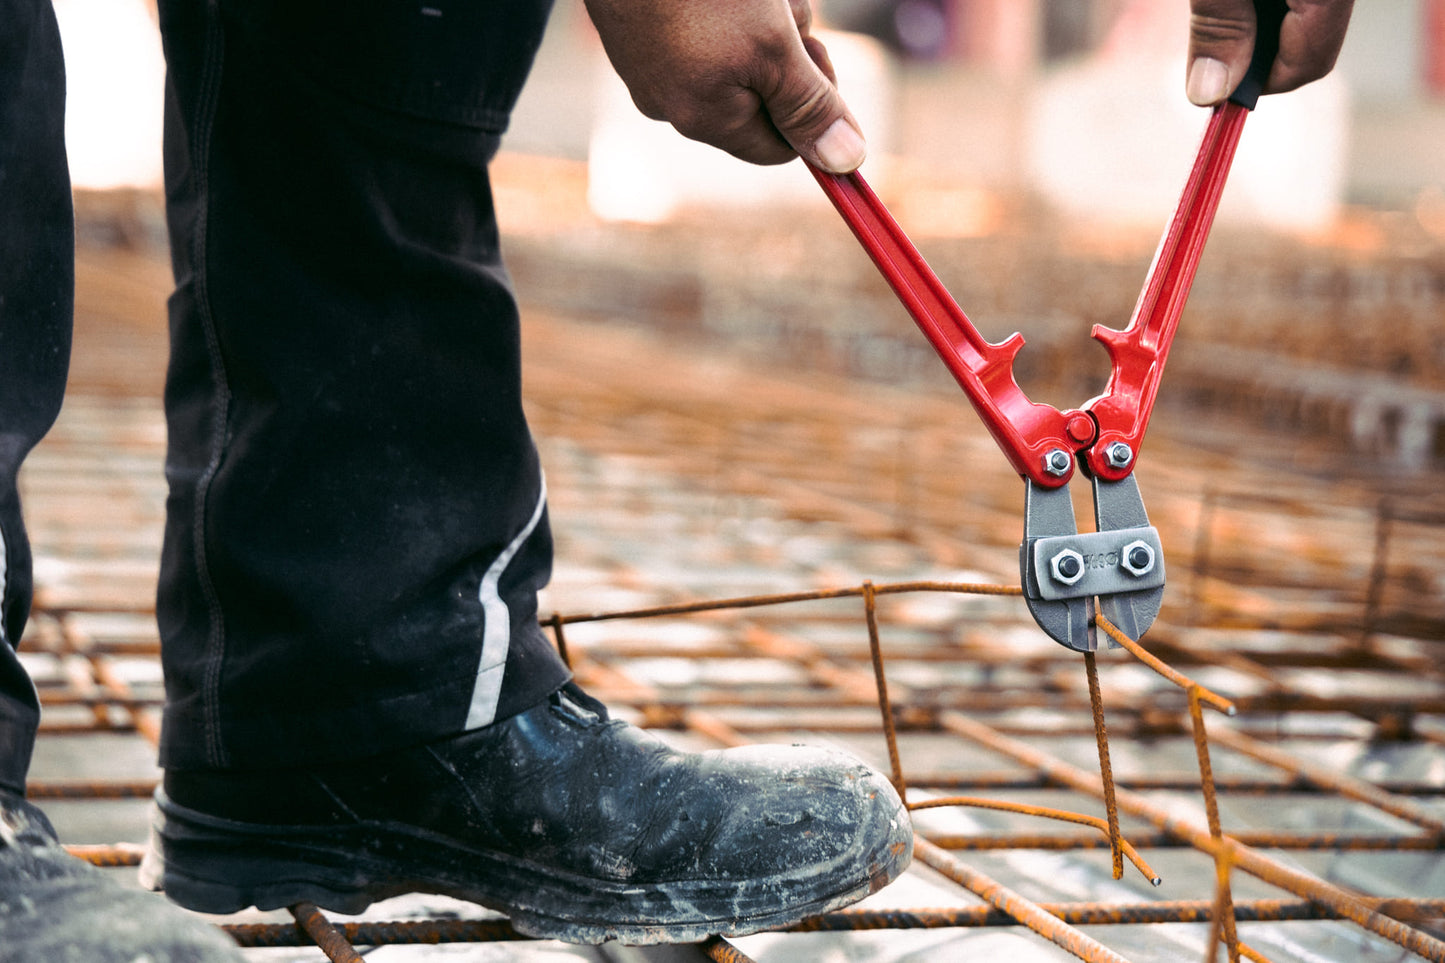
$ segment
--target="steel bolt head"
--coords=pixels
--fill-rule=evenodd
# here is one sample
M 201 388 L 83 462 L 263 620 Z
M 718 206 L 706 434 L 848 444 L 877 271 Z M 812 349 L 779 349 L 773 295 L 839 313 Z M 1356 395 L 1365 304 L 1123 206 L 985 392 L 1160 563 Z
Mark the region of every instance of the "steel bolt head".
M 1069 471 L 1072 465 L 1072 459 L 1068 452 L 1059 448 L 1054 448 L 1046 452 L 1043 459 L 1044 469 L 1047 473 L 1055 477 L 1064 477 Z
M 1075 550 L 1066 548 L 1060 551 L 1050 559 L 1050 571 L 1054 580 L 1066 586 L 1072 586 L 1081 580 L 1085 573 L 1086 568 L 1083 556 Z
M 1156 558 L 1154 549 L 1144 541 L 1134 541 L 1125 546 L 1120 554 L 1120 566 L 1135 577 L 1141 577 L 1152 571 L 1155 566 Z
M 1105 453 L 1108 462 L 1111 467 L 1118 469 L 1126 468 L 1132 463 L 1134 456 L 1132 449 L 1126 442 L 1115 442 L 1108 446 Z

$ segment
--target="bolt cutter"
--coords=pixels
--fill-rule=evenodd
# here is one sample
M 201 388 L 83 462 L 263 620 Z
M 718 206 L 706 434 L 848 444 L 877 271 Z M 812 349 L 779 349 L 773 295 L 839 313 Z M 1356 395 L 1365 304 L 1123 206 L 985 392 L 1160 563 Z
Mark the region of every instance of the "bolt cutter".
M 1163 598 L 1165 567 L 1159 533 L 1150 523 L 1133 473 L 1173 337 L 1209 232 L 1246 117 L 1262 91 L 1278 49 L 1279 28 L 1287 9 L 1283 0 L 1256 0 L 1257 41 L 1248 75 L 1229 99 L 1213 110 L 1178 206 L 1164 233 L 1128 326 L 1122 331 L 1095 325 L 1092 334 L 1109 352 L 1113 368 L 1104 393 L 1069 411 L 1029 401 L 1014 379 L 1013 360 L 1025 342 L 1018 332 L 996 345 L 982 337 L 860 174 L 835 175 L 812 169 L 819 183 L 972 403 L 996 442 L 1026 483 L 1025 522 L 1020 561 L 1022 589 L 1031 614 L 1046 634 L 1072 650 L 1095 651 L 1094 607 L 1129 637 L 1138 640 L 1155 620 Z M 1080 466 L 1092 484 L 1096 532 L 1079 533 L 1067 485 Z

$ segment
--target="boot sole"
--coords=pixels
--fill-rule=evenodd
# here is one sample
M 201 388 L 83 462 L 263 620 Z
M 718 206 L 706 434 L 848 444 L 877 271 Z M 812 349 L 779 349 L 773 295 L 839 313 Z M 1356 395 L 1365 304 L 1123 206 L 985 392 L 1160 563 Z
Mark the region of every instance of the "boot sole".
M 191 911 L 226 915 L 252 906 L 269 911 L 305 901 L 335 912 L 358 915 L 375 901 L 409 893 L 432 893 L 458 898 L 507 914 L 516 930 L 529 936 L 591 945 L 612 940 L 634 945 L 695 942 L 712 935 L 738 936 L 787 926 L 862 899 L 898 877 L 911 859 L 912 835 L 902 807 L 886 822 L 856 834 L 868 843 L 825 864 L 805 866 L 766 878 L 728 881 L 682 880 L 643 884 L 581 876 L 503 853 L 477 849 L 410 825 L 372 821 L 339 826 L 279 826 L 237 822 L 207 815 L 174 803 L 157 790 L 149 846 L 141 868 L 141 881 Z

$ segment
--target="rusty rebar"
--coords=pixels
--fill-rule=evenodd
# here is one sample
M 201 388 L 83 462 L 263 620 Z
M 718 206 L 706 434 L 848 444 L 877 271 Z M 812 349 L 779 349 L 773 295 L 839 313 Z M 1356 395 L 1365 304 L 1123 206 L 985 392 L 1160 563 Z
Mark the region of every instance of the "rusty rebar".
M 1018 925 L 1016 918 L 992 905 L 959 907 L 894 909 L 846 909 L 804 920 L 788 931 L 807 932 L 839 930 L 966 928 Z M 1137 902 L 1107 902 L 1037 903 L 1039 908 L 1071 926 L 1094 926 L 1154 924 L 1195 924 L 1209 922 L 1215 913 L 1213 900 L 1153 900 Z M 1274 922 L 1336 920 L 1344 918 L 1329 908 L 1306 899 L 1260 899 L 1235 903 L 1235 915 L 1239 922 Z M 1445 917 L 1445 898 L 1415 898 L 1390 900 L 1364 900 L 1380 911 L 1419 919 Z
M 458 920 L 454 919 L 425 919 L 427 920 L 330 922 L 352 946 L 367 946 L 460 943 L 484 943 L 510 941 L 528 941 L 534 938 L 516 932 L 507 919 Z M 220 926 L 238 945 L 248 948 L 274 948 L 312 945 L 315 941 L 297 924 L 263 923 L 233 923 Z
M 571 668 L 572 664 L 565 637 L 563 620 L 560 614 L 555 613 L 543 623 L 552 628 L 556 648 L 564 664 Z
M 1316 900 L 1366 929 L 1430 960 L 1445 963 L 1445 942 L 1378 913 L 1353 894 L 1308 874 L 1283 865 L 1227 837 L 1224 844 L 1232 848 L 1236 867 L 1264 881 L 1303 898 Z M 1103 794 L 1097 777 L 1040 750 L 994 731 L 987 726 L 957 713 L 947 713 L 942 719 L 948 729 L 1028 765 L 1048 772 L 1051 777 L 1077 790 L 1098 796 Z M 1118 798 L 1121 809 L 1146 820 L 1164 830 L 1180 836 L 1205 853 L 1211 853 L 1216 846 L 1207 831 L 1168 813 L 1144 797 L 1131 792 L 1120 792 Z
M 752 959 L 722 937 L 712 936 L 697 946 L 708 958 L 716 963 L 753 963 Z
M 313 903 L 301 902 L 288 908 L 299 926 L 333 963 L 364 963 L 363 959 L 346 937 Z
M 910 812 L 937 808 L 962 807 L 982 808 L 1091 826 L 1100 832 L 1113 851 L 1127 857 L 1153 886 L 1159 886 L 1163 881 L 1129 841 L 1117 835 L 1117 823 L 1111 826 L 1107 820 L 1096 816 L 1032 804 L 978 797 L 965 797 L 958 796 L 932 799 L 909 804 Z M 1122 864 L 1119 873 L 1115 878 L 1122 878 Z
M 845 588 L 747 596 L 716 600 L 705 600 L 599 613 L 560 615 L 562 624 L 610 621 L 692 614 L 714 611 L 762 607 L 801 602 L 863 597 L 865 589 L 860 585 Z M 874 595 L 899 594 L 925 591 L 998 596 L 1022 596 L 1022 589 L 1017 586 L 988 583 L 969 583 L 924 580 L 874 585 Z M 548 626 L 554 616 L 541 622 Z
M 919 788 L 961 790 L 993 789 L 1032 790 L 1049 788 L 1054 785 L 1041 774 L 1010 771 L 989 771 L 949 772 L 915 769 L 909 769 L 909 784 Z M 1317 796 L 1328 792 L 1328 788 L 1294 779 L 1283 779 L 1244 774 L 1224 774 L 1216 772 L 1214 776 L 1218 791 L 1237 796 L 1262 795 L 1274 796 L 1287 795 Z M 1115 785 L 1139 791 L 1190 791 L 1198 788 L 1197 774 L 1192 773 L 1115 773 Z M 1398 796 L 1445 796 L 1445 786 L 1416 781 L 1390 780 L 1378 782 L 1378 788 Z M 1051 726 L 1050 734 L 1084 735 L 1088 730 L 1082 727 L 1075 731 Z M 996 723 L 995 728 L 1001 732 L 1020 734 L 1032 730 Z M 1242 731 L 1232 726 L 1230 731 Z
M 852 537 L 893 537 L 903 524 L 911 528 L 903 537 L 915 548 L 921 546 L 928 561 L 944 570 L 970 567 L 981 543 L 989 553 L 1012 541 L 1012 528 L 1003 539 L 984 526 L 957 524 L 961 492 L 968 494 L 970 508 L 995 508 L 989 500 L 998 497 L 984 477 L 966 469 L 977 450 L 969 446 L 968 432 L 959 433 L 952 398 L 936 416 L 926 399 L 915 397 L 905 411 L 854 391 L 839 393 L 833 389 L 819 393 L 828 413 L 836 418 L 836 435 L 877 435 L 881 427 L 897 435 L 893 507 L 878 490 L 876 457 L 851 458 L 832 441 L 833 425 L 824 439 L 810 428 L 801 445 L 776 444 L 776 437 L 762 431 L 752 440 L 741 393 L 734 388 L 712 402 L 696 401 L 665 407 L 651 402 L 676 395 L 675 386 L 691 374 L 683 365 L 647 364 L 662 378 L 682 372 L 670 382 L 657 378 L 635 379 L 637 387 L 624 390 L 595 376 L 599 368 L 584 368 L 579 378 L 576 366 L 590 362 L 577 356 L 548 351 L 544 341 L 543 351 L 531 353 L 530 372 L 540 364 L 553 380 L 543 385 L 573 383 L 592 393 L 578 396 L 577 403 L 558 399 L 556 392 L 541 391 L 534 400 L 544 417 L 570 412 L 571 427 L 603 432 L 600 449 L 630 452 L 646 446 L 667 448 L 680 478 L 698 478 L 696 470 L 683 464 L 692 448 L 706 447 L 703 470 L 716 480 L 725 470 L 728 482 L 742 482 L 734 490 L 766 491 L 791 517 L 815 517 L 820 508 L 841 520 Z M 1394 599 L 1392 573 L 1406 589 L 1398 597 L 1409 601 L 1410 614 L 1423 619 L 1418 638 L 1428 643 L 1438 632 L 1438 613 L 1420 614 L 1430 596 L 1410 587 L 1419 574 L 1400 548 L 1391 560 L 1391 541 L 1400 546 L 1408 537 L 1406 511 L 1400 511 L 1398 524 L 1391 521 L 1395 510 L 1382 504 L 1377 518 L 1375 556 L 1370 561 L 1362 615 L 1357 625 L 1333 609 L 1302 617 L 1290 596 L 1288 601 L 1266 600 L 1274 607 L 1261 617 L 1226 610 L 1228 582 L 1236 578 L 1245 585 L 1252 567 L 1231 554 L 1227 522 L 1218 509 L 1230 497 L 1209 490 L 1202 504 L 1196 534 L 1196 570 L 1187 595 L 1187 622 L 1210 621 L 1218 611 L 1228 616 L 1215 622 L 1260 627 L 1278 618 L 1290 627 L 1305 626 L 1329 646 L 1336 638 L 1353 651 L 1356 630 L 1366 646 L 1376 633 L 1393 632 L 1397 621 L 1387 608 Z M 1084 703 L 1077 693 L 1066 690 L 1077 662 L 1016 653 L 1006 644 L 990 648 L 962 643 L 935 645 L 936 652 L 926 656 L 907 644 L 907 633 L 894 634 L 889 625 L 889 659 L 926 659 L 934 663 L 955 658 L 976 659 L 985 677 L 996 669 L 1042 682 L 1037 691 L 1027 685 L 1013 692 L 989 691 L 987 679 L 980 687 L 909 691 L 909 677 L 894 664 L 893 698 L 897 704 L 884 710 L 897 733 L 926 732 L 948 733 L 946 712 L 956 709 L 982 719 L 987 712 L 1012 713 L 1012 722 L 993 725 L 993 732 L 1026 732 L 1039 710 L 1049 713 L 1049 727 L 1034 727 L 1034 735 L 1061 734 L 1077 726 Z M 835 718 L 844 719 L 848 708 L 857 704 L 857 673 L 849 663 L 833 673 L 832 661 L 848 657 L 829 652 L 824 663 L 809 663 L 809 684 L 799 689 L 726 687 L 726 691 L 708 695 L 691 688 L 675 692 L 641 685 L 614 665 L 585 665 L 588 672 L 595 668 L 608 700 L 646 700 L 645 720 L 701 734 L 725 744 L 740 742 L 775 721 L 750 719 L 746 713 L 761 700 L 772 700 L 797 712 L 793 717 L 805 722 L 806 708 L 843 709 Z M 1315 663 L 1295 651 L 1276 659 L 1253 652 L 1233 660 L 1212 650 L 1207 644 L 1173 649 L 1191 661 L 1177 661 L 1172 653 L 1163 660 L 1181 667 L 1199 663 L 1242 671 L 1267 687 L 1259 696 L 1242 693 L 1236 704 L 1242 712 L 1330 711 L 1352 713 L 1374 720 L 1404 704 L 1404 714 L 1445 713 L 1445 700 L 1431 692 L 1415 692 L 1398 700 L 1393 693 L 1316 695 L 1282 681 L 1272 686 L 1270 676 L 1285 680 L 1290 666 L 1381 668 L 1396 672 L 1424 671 L 1437 683 L 1441 677 L 1431 665 L 1412 670 L 1411 659 L 1390 654 L 1385 645 L 1368 652 L 1376 661 L 1351 664 L 1326 653 Z M 90 684 L 48 691 L 52 704 L 73 706 L 56 721 L 45 722 L 45 734 L 149 731 L 161 699 L 156 686 L 107 686 L 95 661 L 89 661 Z M 106 599 L 86 585 L 77 602 L 68 601 L 66 592 L 46 592 L 42 586 L 35 602 L 43 618 L 48 605 L 58 621 L 59 641 L 55 649 L 40 647 L 31 651 L 62 660 L 71 654 L 87 660 L 114 654 L 156 653 L 158 646 L 153 640 L 136 644 L 99 640 L 78 616 L 93 613 L 152 614 L 150 596 L 135 593 L 118 600 Z M 1273 833 L 1210 833 L 1208 851 L 1234 856 L 1233 842 L 1262 847 L 1277 845 L 1340 849 L 1386 849 L 1437 851 L 1445 847 L 1428 823 L 1419 836 Z M 1111 922 L 1201 922 L 1223 918 L 1207 900 L 1188 905 L 1155 903 L 1111 904 L 1038 904 L 1039 908 L 1072 927 Z M 808 923 L 846 922 L 837 928 L 860 928 L 867 919 L 892 927 L 972 925 L 961 921 L 985 915 L 989 925 L 1017 925 L 1017 920 L 990 906 L 931 911 L 927 909 L 897 913 L 844 911 Z M 1178 693 L 1164 692 L 1158 695 L 1142 695 L 1109 709 L 1114 734 L 1172 735 L 1183 701 Z M 1262 780 L 1215 778 L 1218 791 L 1290 793 L 1301 799 L 1306 791 L 1374 804 L 1369 792 L 1357 793 L 1357 787 L 1329 779 L 1311 781 L 1296 768 L 1277 784 L 1268 785 Z M 1344 916 L 1312 899 L 1236 902 L 1235 915 L 1241 922 L 1256 919 L 1337 919 Z M 1373 900 L 1358 898 L 1355 903 L 1373 912 L 1412 919 L 1445 915 L 1443 901 Z M 1145 833 L 1130 832 L 1130 839 L 1141 844 L 1196 846 L 1197 837 L 1179 834 L 1152 822 Z M 1000 778 L 994 788 L 1078 789 L 1069 782 L 1042 773 L 1012 782 Z M 1120 786 L 1137 791 L 1152 787 L 1198 789 L 1192 781 L 1160 779 L 1151 774 L 1117 781 Z M 1295 491 L 1278 502 L 1277 514 L 1317 511 L 1316 491 Z M 498 933 L 512 932 L 504 921 L 417 921 L 417 927 L 489 928 Z M 573 652 L 585 662 L 628 657 L 628 647 L 604 645 Z M 1365 559 L 1341 567 L 1349 581 L 1338 591 L 1352 602 L 1357 601 Z M 1364 533 L 1348 542 L 1362 548 L 1369 541 L 1363 527 L 1369 515 L 1350 506 L 1352 526 Z M 1091 827 L 1089 834 L 1070 834 L 1071 846 L 1097 848 L 1104 844 Z M 657 432 L 641 431 L 631 412 L 645 410 L 659 419 Z M 1391 794 L 1439 793 L 1438 787 L 1412 785 L 1379 790 Z M 780 405 L 771 397 L 764 407 L 769 413 L 806 411 L 802 404 Z M 904 455 L 918 466 L 938 467 L 936 475 L 913 477 L 911 465 L 900 464 Z M 979 844 L 1023 844 L 1029 836 L 994 836 Z M 916 791 L 926 782 L 925 775 L 904 767 L 903 772 Z M 623 404 L 609 411 L 594 402 L 607 393 Z M 988 629 L 975 624 L 966 631 L 971 639 L 987 637 Z M 714 651 L 718 658 L 734 657 L 736 650 L 719 644 Z M 559 616 L 555 624 L 559 648 L 565 653 L 566 641 L 561 636 L 563 621 Z M 91 857 L 104 860 L 124 853 L 120 849 L 108 854 L 97 847 Z M 308 939 L 297 926 L 289 927 L 296 946 Z M 353 927 L 374 924 L 331 924 L 351 938 Z M 156 441 L 147 448 L 158 466 L 162 454 Z M 1156 641 L 1172 630 L 1166 621 L 1155 629 Z M 782 597 L 758 597 L 747 604 L 766 605 Z M 685 610 L 666 606 L 653 614 L 682 614 Z M 780 467 L 764 466 L 759 455 L 780 460 Z M 1214 741 L 1216 762 L 1227 748 L 1224 742 Z M 788 476 L 801 468 L 808 472 L 804 483 Z M 695 609 L 698 613 L 729 605 L 723 601 Z M 678 444 L 704 435 L 706 446 Z M 1426 729 L 1409 733 L 1423 739 L 1437 738 Z M 1240 945 L 1241 958 L 1258 958 L 1248 947 Z M 994 586 L 996 595 L 1017 594 L 1017 590 Z M 63 786 L 50 798 L 73 798 Z M 109 794 L 103 786 L 96 795 L 121 799 L 124 793 Z M 627 613 L 610 613 L 606 618 L 643 617 Z M 820 728 L 827 729 L 829 716 L 819 713 Z M 30 470 L 46 468 L 43 462 L 32 459 Z M 1065 713 L 1070 715 L 1056 728 L 1052 721 Z M 40 475 L 36 484 L 43 492 L 47 476 Z M 853 722 L 836 722 L 836 729 L 843 730 Z M 1384 800 L 1390 807 L 1411 801 Z M 1063 686 L 1051 690 L 1051 684 L 1062 678 Z M 1166 470 L 1170 459 L 1160 459 L 1161 470 Z M 824 596 L 809 592 L 798 600 Z M 87 715 L 92 721 L 82 724 L 74 721 Z M 1125 794 L 1121 804 L 1126 808 L 1132 796 Z M 635 658 L 645 643 L 631 650 Z M 75 412 L 74 396 L 66 407 Z M 856 487 L 842 488 L 844 478 Z M 1209 478 L 1224 477 L 1218 472 L 1209 472 Z M 887 593 L 879 586 L 873 597 Z M 981 444 L 992 451 L 985 436 Z M 906 734 L 902 748 L 910 749 Z M 859 594 L 857 588 L 841 594 Z M 1416 664 L 1428 661 L 1416 655 Z M 1168 508 L 1159 515 L 1169 519 Z M 787 728 L 812 728 L 801 724 Z
M 33 799 L 117 799 L 150 798 L 159 782 L 154 779 L 135 780 L 68 780 L 64 781 L 32 780 L 26 786 L 26 797 Z
M 1233 702 L 1201 686 L 1197 682 L 1166 664 L 1149 652 L 1138 642 L 1130 638 L 1100 613 L 1095 616 L 1096 625 L 1144 664 L 1161 676 L 1187 693 L 1191 687 L 1198 687 L 1201 700 L 1227 715 L 1234 716 L 1237 710 Z
M 1220 865 L 1236 861 L 1243 870 L 1305 898 L 1297 902 L 1279 901 L 1280 912 L 1296 914 L 1290 918 L 1345 918 L 1432 959 L 1442 959 L 1433 938 L 1390 918 L 1392 912 L 1414 919 L 1443 911 L 1436 901 L 1374 901 L 1359 899 L 1253 853 L 1249 846 L 1294 846 L 1314 848 L 1440 850 L 1445 844 L 1438 832 L 1426 837 L 1268 833 L 1223 834 L 1211 788 L 1204 788 L 1209 826 L 1203 831 L 1140 804 L 1134 791 L 1115 792 L 1109 764 L 1097 665 L 1085 659 L 1095 737 L 1100 746 L 1100 773 L 1092 777 L 1063 763 L 1020 776 L 1013 774 L 922 774 L 918 784 L 976 781 L 1007 787 L 1059 787 L 1085 791 L 1104 799 L 1108 819 L 1074 813 L 1062 817 L 1097 830 L 1114 853 L 1134 851 L 1128 840 L 1117 837 L 1118 813 L 1121 807 L 1155 825 L 1154 832 L 1129 835 L 1144 845 L 1188 845 L 1214 856 Z M 947 855 L 947 848 L 1045 847 L 1093 848 L 1101 844 L 1099 837 L 1015 835 L 972 840 L 962 836 L 920 841 L 920 858 L 993 904 L 979 910 L 989 918 L 985 922 L 960 910 L 947 918 L 924 911 L 891 916 L 894 925 L 911 926 L 903 916 L 925 925 L 1002 925 L 1021 922 L 1088 960 L 1113 958 L 1110 951 L 1071 928 L 1101 921 L 1216 921 L 1233 958 L 1258 959 L 1258 953 L 1224 933 L 1226 920 L 1249 920 L 1269 911 L 1267 901 L 1235 906 L 1223 887 L 1217 900 L 1189 906 L 1167 903 L 1117 905 L 1065 904 L 1053 907 L 1032 903 Z M 908 783 L 897 736 L 901 728 L 960 733 L 960 714 L 944 705 L 892 705 L 880 639 L 877 596 L 918 591 L 972 592 L 981 588 L 989 594 L 1012 595 L 1016 590 L 965 583 L 913 582 L 876 585 L 866 582 L 851 588 L 678 605 L 591 616 L 553 616 L 542 622 L 553 629 L 564 652 L 563 626 L 574 622 L 681 614 L 736 607 L 746 608 L 800 601 L 862 597 L 869 638 L 869 658 L 896 784 L 903 791 Z M 657 711 L 644 713 L 644 723 L 685 729 L 707 735 L 723 744 L 742 744 L 755 724 L 716 714 L 715 710 L 756 705 L 743 691 L 692 694 L 682 699 L 639 685 L 598 658 L 619 656 L 602 651 L 589 650 L 588 668 Z M 1240 751 L 1279 755 L 1287 780 L 1235 779 L 1241 790 L 1261 792 L 1329 791 L 1378 805 L 1430 830 L 1437 826 L 1423 810 L 1374 785 L 1313 769 L 1272 748 L 1255 743 Z M 155 708 L 157 699 L 138 699 L 98 650 L 85 654 L 91 691 L 67 693 L 75 704 L 98 708 L 113 706 L 126 714 L 128 726 L 97 715 L 96 729 L 149 729 L 141 713 Z M 401 931 L 365 930 L 369 924 L 337 924 L 300 906 L 299 911 L 328 940 L 335 934 L 339 959 L 354 945 L 403 941 Z M 1184 690 L 1195 716 L 1204 702 L 1228 712 L 1231 702 L 1205 689 L 1129 640 L 1116 639 L 1153 670 Z M 834 692 L 851 693 L 858 683 L 854 669 L 832 665 L 838 654 L 802 647 L 795 653 L 818 683 Z M 83 785 L 39 784 L 39 791 L 58 799 L 89 795 L 120 799 L 149 793 L 154 781 Z M 456 938 L 519 939 L 503 922 L 475 921 L 466 924 L 450 921 Z M 76 853 L 101 865 L 132 865 L 139 853 L 122 847 L 84 847 Z M 871 918 L 838 913 L 802 926 L 863 928 Z M 1195 724 L 1196 751 L 1201 753 L 1201 785 L 1212 788 L 1214 780 L 1202 725 Z M 842 708 L 866 704 L 866 700 L 834 695 L 811 699 L 809 704 Z M 976 804 L 1044 814 L 1045 809 L 983 799 Z M 913 809 L 972 803 L 965 797 L 914 804 Z M 715 958 L 743 959 L 729 943 L 718 942 Z M 1132 780 L 1137 788 L 1168 781 L 1146 776 Z M 766 655 L 773 643 L 762 634 L 754 644 Z M 721 647 L 709 657 L 726 658 L 738 651 Z M 82 648 L 87 642 L 70 630 L 69 643 Z M 1099 624 L 1112 638 L 1118 630 L 1101 618 Z M 421 928 L 418 933 L 440 935 L 440 930 Z M 1043 705 L 1063 694 L 1048 692 Z M 1008 740 L 998 729 L 989 729 L 997 739 Z M 1081 781 L 1091 778 L 1095 788 L 1085 788 Z M 1222 743 L 1233 739 L 1233 730 L 1227 730 Z M 1142 863 L 1146 877 L 1154 874 Z M 1176 778 L 1169 785 L 1186 785 Z
M 116 673 L 108 658 L 96 654 L 87 657 L 95 677 L 107 694 L 118 699 L 129 699 L 131 692 L 129 684 Z M 129 702 L 124 707 L 136 730 L 154 747 L 159 746 L 161 737 L 161 724 L 157 713 L 152 709 Z
M 1234 916 L 1230 877 L 1234 853 L 1225 846 L 1209 749 L 1209 743 L 1202 710 L 1200 686 L 1191 685 L 1187 691 L 1194 741 L 1200 774 L 1200 783 L 1205 804 L 1207 828 L 1212 842 L 1216 873 L 1216 911 L 1211 926 L 1210 961 L 1218 939 L 1222 938 L 1228 951 L 1230 963 L 1239 963 L 1240 947 Z
M 1383 598 L 1384 585 L 1388 569 L 1389 548 L 1393 517 L 1393 501 L 1387 497 L 1381 499 L 1377 506 L 1376 525 L 1370 570 L 1367 581 L 1359 643 L 1361 648 L 1369 650 L 1375 633 Z
M 1445 850 L 1445 845 L 1438 840 L 1419 836 L 1377 835 L 1342 833 L 1299 833 L 1262 830 L 1230 832 L 1230 838 L 1253 848 L 1307 851 L 1362 852 L 1425 852 Z M 963 851 L 982 851 L 1006 849 L 1068 850 L 1075 849 L 1097 849 L 1108 845 L 1108 840 L 1094 834 L 991 833 L 985 836 L 950 834 L 930 834 L 930 840 L 944 849 Z M 1165 832 L 1136 830 L 1128 833 L 1128 840 L 1141 849 L 1193 848 L 1189 841 Z
M 1365 803 L 1425 830 L 1434 838 L 1445 836 L 1445 823 L 1420 806 L 1369 783 L 1327 769 L 1292 756 L 1228 728 L 1223 728 L 1214 733 L 1212 740 L 1230 749 L 1285 772 L 1293 779 L 1304 780 L 1354 801 Z
M 1218 496 L 1216 488 L 1211 487 L 1206 489 L 1200 499 L 1197 519 L 1192 564 L 1189 569 L 1188 606 L 1186 612 L 1185 625 L 1198 626 L 1203 584 L 1209 573 L 1213 520 Z
M 863 596 L 870 651 L 878 701 L 891 769 L 891 780 L 901 799 L 907 803 L 907 786 L 904 777 L 893 712 L 888 690 L 877 620 L 875 587 L 871 581 L 864 581 L 863 586 Z
M 139 866 L 144 854 L 144 846 L 123 843 L 94 845 L 80 844 L 69 844 L 64 847 L 69 854 L 98 867 L 109 868 L 134 867 Z
M 955 858 L 947 852 L 929 843 L 924 838 L 916 838 L 914 851 L 915 857 L 1035 932 L 1088 963 L 1129 963 L 1126 959 L 1016 892 Z
M 1018 919 L 990 904 L 961 907 L 922 907 L 899 909 L 845 909 L 802 920 L 785 931 L 794 933 L 1001 927 L 1019 926 Z M 517 932 L 506 919 L 426 919 L 422 920 L 331 922 L 353 946 L 365 946 L 526 941 L 534 939 Z M 1214 911 L 1212 900 L 1181 900 L 1177 901 L 1038 903 L 1037 907 L 1071 926 L 1151 925 L 1208 923 Z M 1262 899 L 1235 903 L 1235 915 L 1239 922 L 1306 922 L 1344 919 L 1338 913 L 1313 901 L 1300 899 Z M 294 924 L 268 923 L 231 923 L 219 925 L 238 945 L 248 948 L 280 948 L 312 945 L 313 941 Z M 1420 919 L 1445 917 L 1445 898 L 1412 898 L 1368 901 L 1380 911 Z
M 1107 835 L 1110 843 L 1113 879 L 1121 879 L 1123 874 L 1123 847 L 1121 843 L 1113 773 L 1109 753 L 1108 739 L 1095 654 L 1091 651 L 1083 652 L 1103 788 L 1107 822 Z M 1151 870 L 1147 875 L 1158 886 L 1158 877 Z

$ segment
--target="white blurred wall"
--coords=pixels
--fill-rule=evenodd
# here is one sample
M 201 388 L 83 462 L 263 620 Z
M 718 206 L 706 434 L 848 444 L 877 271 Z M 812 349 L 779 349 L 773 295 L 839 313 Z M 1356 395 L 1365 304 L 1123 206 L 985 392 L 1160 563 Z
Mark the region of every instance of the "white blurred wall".
M 1046 74 L 1038 85 L 1028 119 L 1026 167 L 1031 185 L 1052 204 L 1075 215 L 1103 219 L 1160 223 L 1173 206 L 1187 176 L 1209 113 L 1188 103 L 1184 95 L 1188 0 L 1133 0 L 1103 47 L 1089 58 Z M 1334 75 L 1285 97 L 1264 97 L 1246 125 L 1220 210 L 1220 221 L 1245 221 L 1283 230 L 1316 230 L 1333 221 L 1345 196 L 1349 110 L 1345 81 Z
M 162 183 L 162 133 L 164 66 L 158 30 L 144 0 L 53 0 L 61 31 L 67 71 L 66 140 L 73 186 L 80 189 L 155 188 Z
M 925 64 L 900 63 L 874 42 L 843 34 L 829 40 L 846 96 L 863 124 L 872 148 L 866 174 L 886 185 L 890 155 L 963 190 L 1037 191 L 1072 212 L 1156 223 L 1172 207 L 1203 127 L 1203 115 L 1183 98 L 1187 0 L 1109 0 L 1121 13 L 1107 42 L 1085 60 L 1050 69 L 1021 52 L 1037 48 L 1038 6 L 1034 0 L 991 0 L 970 5 L 977 58 Z M 1305 231 L 1328 221 L 1343 199 L 1409 207 L 1420 196 L 1445 193 L 1445 98 L 1423 89 L 1423 0 L 1361 0 L 1335 75 L 1289 96 L 1266 98 L 1248 125 L 1221 216 Z M 669 127 L 642 119 L 608 67 L 577 0 L 562 0 L 506 143 L 509 149 L 592 160 L 594 204 L 609 217 L 650 221 L 691 203 L 757 206 L 817 199 L 820 193 L 799 165 L 756 170 L 710 149 L 686 142 Z M 67 132 L 74 181 L 79 188 L 159 186 L 164 67 L 158 35 L 145 0 L 55 0 L 66 52 L 70 92 Z

